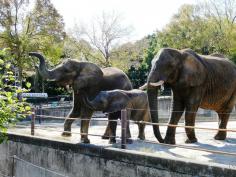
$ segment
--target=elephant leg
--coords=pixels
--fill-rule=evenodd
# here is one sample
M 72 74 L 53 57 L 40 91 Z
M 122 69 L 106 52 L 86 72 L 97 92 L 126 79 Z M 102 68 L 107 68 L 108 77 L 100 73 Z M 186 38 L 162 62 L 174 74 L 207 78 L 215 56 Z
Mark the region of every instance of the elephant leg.
M 194 105 L 187 104 L 189 105 L 186 106 L 185 119 L 185 125 L 188 126 L 194 126 L 195 124 L 196 113 L 198 109 L 198 104 Z M 195 129 L 193 128 L 185 128 L 185 130 L 187 137 L 187 141 L 186 139 L 185 143 L 193 143 L 197 142 L 197 139 L 195 133 Z
M 79 118 L 80 116 L 80 99 L 77 97 L 79 97 L 77 93 L 76 95 L 74 92 L 73 99 L 74 97 L 73 108 L 65 120 L 64 125 L 64 133 L 63 131 L 62 136 L 71 136 L 71 126 L 74 121 L 74 119 L 69 119 L 72 118 Z
M 81 135 L 81 143 L 85 143 L 89 144 L 90 142 L 90 140 L 88 138 L 88 131 L 90 120 L 81 120 L 81 131 L 80 129 Z M 81 119 L 90 119 L 91 117 L 90 118 L 86 117 L 81 117 Z
M 230 116 L 230 114 L 232 111 L 236 103 L 236 90 L 231 97 L 231 98 L 226 106 L 222 109 L 218 111 L 217 111 L 219 119 L 219 129 L 225 129 L 227 128 L 227 124 Z M 218 131 L 214 138 L 217 140 L 225 140 L 227 135 L 227 132 L 225 131 Z
M 228 111 L 224 112 L 218 113 L 219 121 L 219 129 L 226 129 L 230 114 L 231 111 Z M 218 131 L 214 138 L 217 140 L 225 140 L 227 133 L 226 131 Z
M 183 113 L 184 109 L 184 104 L 180 101 L 174 99 L 173 104 L 173 108 L 170 120 L 169 119 L 169 124 L 176 125 L 179 121 Z M 164 141 L 164 143 L 169 144 L 175 144 L 175 139 L 176 127 L 174 127 L 168 126 L 166 134 Z
M 110 127 L 110 123 L 109 121 L 106 127 L 105 133 L 103 134 L 102 139 L 109 139 L 110 135 L 110 130 L 111 132 Z
M 119 117 L 119 114 L 121 113 L 115 112 L 114 113 L 110 113 L 108 117 L 109 122 L 108 124 L 110 131 L 110 138 L 109 143 L 113 144 L 116 143 L 116 135 L 117 121 Z
M 138 138 L 141 140 L 145 140 L 145 135 L 144 131 L 145 127 L 145 124 L 140 123 L 138 124 L 139 132 Z
M 115 125 L 111 125 L 111 122 L 109 121 L 108 122 L 104 135 L 103 134 L 102 139 L 109 139 L 111 135 L 111 130 L 112 132 L 111 127 Z M 119 117 L 120 119 L 121 113 L 119 110 L 118 112 L 110 113 L 108 115 L 108 120 L 113 120 L 118 120 Z
M 109 121 L 108 122 L 105 132 L 102 137 L 102 139 L 109 139 L 111 135 L 111 130 L 112 132 L 111 127 L 111 126 L 115 126 L 110 124 L 112 123 Z M 117 121 L 120 116 L 120 112 L 115 112 L 117 113 L 109 113 L 108 116 L 108 120 L 112 120 L 113 116 Z M 116 118 L 117 115 L 117 120 Z
M 80 116 L 79 112 L 74 111 L 73 110 L 65 120 L 64 125 L 64 133 L 63 131 L 62 136 L 71 136 L 71 126 L 74 121 L 76 120 L 74 119 L 69 119 L 72 118 L 78 118 Z

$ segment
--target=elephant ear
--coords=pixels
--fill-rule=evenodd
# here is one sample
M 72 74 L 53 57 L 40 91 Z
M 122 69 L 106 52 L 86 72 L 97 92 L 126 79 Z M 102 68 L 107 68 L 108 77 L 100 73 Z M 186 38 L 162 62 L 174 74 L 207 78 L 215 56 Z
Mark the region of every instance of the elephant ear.
M 96 65 L 91 63 L 85 63 L 83 67 L 79 73 L 79 74 L 75 79 L 73 85 L 74 89 L 80 89 L 94 86 L 98 85 L 101 81 L 103 77 L 103 73 L 101 69 Z
M 200 56 L 190 49 L 188 49 L 182 51 L 183 61 L 183 66 L 182 70 L 180 74 L 179 82 L 184 85 L 192 87 L 196 86 L 200 86 L 205 81 L 206 77 L 206 64 L 204 60 Z

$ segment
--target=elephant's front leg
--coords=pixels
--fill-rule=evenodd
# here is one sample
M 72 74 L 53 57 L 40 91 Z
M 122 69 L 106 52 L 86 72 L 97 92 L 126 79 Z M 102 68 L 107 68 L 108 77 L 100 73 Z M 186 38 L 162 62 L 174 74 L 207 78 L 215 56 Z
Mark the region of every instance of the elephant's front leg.
M 88 138 L 88 130 L 91 117 L 81 117 L 81 126 L 80 124 L 81 128 L 80 126 L 81 140 L 80 139 L 81 143 L 90 143 L 90 140 Z
M 174 99 L 173 102 L 173 108 L 170 120 L 169 119 L 169 124 L 173 125 L 177 125 L 183 113 L 184 109 L 184 105 L 182 101 Z M 176 127 L 174 127 L 168 126 L 166 134 L 164 141 L 164 143 L 171 144 L 175 144 L 175 139 Z
M 79 95 L 75 93 L 73 93 L 73 99 L 74 99 L 73 103 L 73 107 L 71 111 L 65 120 L 64 125 L 64 133 L 63 131 L 62 136 L 71 136 L 71 126 L 75 119 L 73 118 L 79 118 L 80 116 L 80 106 L 81 108 L 80 104 L 81 105 L 79 97 Z
M 102 137 L 102 139 L 109 139 L 110 137 L 110 131 L 111 133 L 110 126 L 110 122 L 108 122 L 106 129 Z
M 185 125 L 188 126 L 194 126 L 195 124 L 196 113 L 198 109 L 198 104 L 187 104 L 186 108 L 185 117 Z M 186 133 L 187 137 L 186 143 L 193 143 L 197 142 L 197 139 L 195 133 L 195 129 L 193 128 L 185 128 Z
M 138 123 L 139 132 L 138 137 L 140 140 L 145 140 L 145 134 L 144 130 L 145 128 L 145 124 L 141 123 Z
M 71 136 L 71 126 L 75 119 L 73 118 L 79 118 L 80 114 L 78 110 L 73 109 L 69 115 L 65 120 L 64 125 L 64 130 L 62 134 L 62 136 Z
M 108 121 L 108 126 L 110 131 L 109 136 L 110 134 L 110 138 L 109 143 L 114 144 L 112 143 L 116 143 L 116 135 L 117 121 L 120 115 L 120 114 L 119 112 L 115 112 L 113 113 L 109 113 L 108 117 L 109 123 Z

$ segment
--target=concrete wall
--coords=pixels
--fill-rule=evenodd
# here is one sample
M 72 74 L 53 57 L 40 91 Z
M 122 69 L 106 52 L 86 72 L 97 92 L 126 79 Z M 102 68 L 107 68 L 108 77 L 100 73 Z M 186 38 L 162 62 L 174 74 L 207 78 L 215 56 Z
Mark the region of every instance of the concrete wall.
M 29 137 L 9 134 L 9 141 L 0 145 L 0 171 L 3 170 L 9 171 L 7 175 L 11 175 L 12 170 L 15 177 L 57 177 L 61 176 L 78 177 L 147 177 L 145 176 L 154 177 L 171 177 L 169 176 L 178 177 L 203 176 L 236 176 L 236 171 L 231 169 L 222 168 L 219 166 L 210 166 L 207 164 L 201 164 L 189 161 L 182 161 L 174 159 L 167 159 L 147 155 L 135 151 L 123 150 L 116 148 L 106 148 L 93 145 L 77 144 L 73 144 L 48 140 L 44 139 L 40 139 L 33 137 Z M 8 157 L 15 155 L 18 157 L 14 159 L 14 163 L 12 162 L 12 158 Z

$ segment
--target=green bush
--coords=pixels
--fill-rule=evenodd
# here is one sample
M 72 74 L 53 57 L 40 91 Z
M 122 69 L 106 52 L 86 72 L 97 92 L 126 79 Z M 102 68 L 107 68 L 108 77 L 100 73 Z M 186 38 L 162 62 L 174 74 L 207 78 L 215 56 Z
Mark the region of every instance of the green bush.
M 2 49 L 4 50 L 0 50 L 0 72 L 1 70 L 0 77 L 0 142 L 2 142 L 7 139 L 6 138 L 6 132 L 8 127 L 15 124 L 16 122 L 25 117 L 24 115 L 25 113 L 29 113 L 30 109 L 30 108 L 20 96 L 21 93 L 27 91 L 26 89 L 23 89 L 14 85 L 15 81 L 14 73 L 12 72 L 12 68 L 11 61 L 13 60 L 13 56 L 9 54 L 7 49 Z M 31 85 L 29 84 L 25 84 L 29 86 Z

